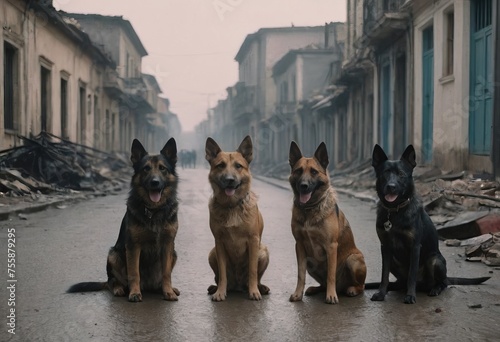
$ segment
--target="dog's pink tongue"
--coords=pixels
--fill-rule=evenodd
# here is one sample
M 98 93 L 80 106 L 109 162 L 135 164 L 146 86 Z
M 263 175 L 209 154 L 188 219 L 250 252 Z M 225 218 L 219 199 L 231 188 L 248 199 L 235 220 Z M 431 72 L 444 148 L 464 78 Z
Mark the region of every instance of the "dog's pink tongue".
M 226 188 L 225 191 L 226 195 L 229 196 L 233 196 L 235 192 L 236 189 L 228 188 Z
M 159 191 L 150 191 L 149 194 L 150 200 L 155 203 L 159 202 L 161 198 L 161 192 Z
M 385 200 L 388 202 L 394 202 L 398 197 L 397 195 L 393 194 L 388 194 L 385 196 Z
M 304 204 L 308 202 L 310 200 L 312 193 L 313 192 L 308 192 L 310 193 L 304 193 L 306 194 L 301 193 L 299 199 L 300 203 Z

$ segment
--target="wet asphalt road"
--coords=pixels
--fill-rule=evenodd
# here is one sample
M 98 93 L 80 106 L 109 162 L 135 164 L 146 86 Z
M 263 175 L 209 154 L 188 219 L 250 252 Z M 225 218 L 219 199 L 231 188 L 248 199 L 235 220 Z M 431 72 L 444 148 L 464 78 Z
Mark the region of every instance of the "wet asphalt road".
M 213 274 L 208 264 L 207 256 L 214 243 L 208 224 L 208 201 L 210 189 L 207 183 L 207 169 L 181 170 L 179 230 L 176 241 L 178 261 L 173 273 L 173 283 L 181 292 L 178 302 L 164 302 L 159 294 L 145 293 L 143 303 L 130 303 L 124 298 L 113 297 L 108 291 L 83 294 L 66 294 L 65 290 L 74 283 L 82 281 L 106 281 L 105 265 L 108 248 L 115 243 L 125 206 L 126 193 L 101 198 L 29 215 L 27 221 L 16 220 L 0 222 L 0 284 L 0 341 L 288 341 L 498 341 L 500 334 L 500 270 L 462 261 L 463 248 L 440 247 L 448 262 L 449 276 L 493 276 L 484 286 L 450 287 L 437 298 L 419 292 L 415 306 L 402 304 L 404 293 L 389 293 L 384 302 L 371 302 L 372 289 L 353 299 L 341 295 L 339 305 L 325 305 L 323 295 L 304 297 L 304 302 L 290 303 L 288 299 L 296 285 L 296 263 L 293 238 L 290 230 L 291 192 L 254 180 L 253 189 L 259 196 L 259 204 L 265 223 L 263 239 L 270 251 L 270 263 L 262 282 L 270 287 L 272 293 L 259 302 L 250 301 L 244 293 L 230 293 L 225 302 L 212 302 L 205 289 L 213 282 Z M 379 245 L 374 226 L 375 213 L 370 203 L 340 196 L 339 202 L 351 224 L 357 245 L 365 255 L 368 269 L 367 281 L 379 281 L 381 264 Z M 12 297 L 7 280 L 8 229 L 15 232 L 15 335 L 9 334 L 9 301 Z M 308 276 L 306 286 L 316 284 Z

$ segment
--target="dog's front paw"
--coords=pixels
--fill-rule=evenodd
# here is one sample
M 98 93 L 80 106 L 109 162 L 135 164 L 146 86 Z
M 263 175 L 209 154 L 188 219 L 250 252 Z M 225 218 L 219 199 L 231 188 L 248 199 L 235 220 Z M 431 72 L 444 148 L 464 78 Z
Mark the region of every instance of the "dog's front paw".
M 113 290 L 113 295 L 119 297 L 124 297 L 126 294 L 124 288 L 120 286 L 121 287 L 115 287 Z
M 172 292 L 165 292 L 163 295 L 163 299 L 169 301 L 178 301 L 178 299 L 177 295 L 175 291 L 170 291 Z
M 221 291 L 217 291 L 212 297 L 212 301 L 221 302 L 219 301 L 224 301 L 226 298 L 226 293 Z
M 415 304 L 416 302 L 416 297 L 412 295 L 406 295 L 404 299 L 404 303 L 407 304 Z
M 385 293 L 378 291 L 380 292 L 375 293 L 371 298 L 372 301 L 383 301 L 385 298 Z
M 262 296 L 258 289 L 257 291 L 253 291 L 249 292 L 249 299 L 253 300 L 257 300 L 258 301 L 262 299 Z
M 297 293 L 295 293 L 291 295 L 289 300 L 290 302 L 294 302 L 301 301 L 303 297 L 303 295 L 300 291 L 300 293 L 295 292 Z
M 142 295 L 139 291 L 139 293 L 130 293 L 128 298 L 129 302 L 142 302 Z
M 339 302 L 337 294 L 329 295 L 327 294 L 325 301 L 325 303 L 330 304 L 338 304 Z

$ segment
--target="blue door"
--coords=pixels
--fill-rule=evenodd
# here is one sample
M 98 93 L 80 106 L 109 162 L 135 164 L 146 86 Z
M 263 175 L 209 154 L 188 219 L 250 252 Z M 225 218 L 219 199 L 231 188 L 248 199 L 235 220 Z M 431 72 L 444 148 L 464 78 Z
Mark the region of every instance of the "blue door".
M 471 153 L 482 155 L 489 155 L 491 151 L 493 102 L 493 54 L 492 19 L 492 0 L 476 0 L 472 2 L 471 21 L 471 63 L 470 74 L 471 84 L 470 88 L 469 129 L 469 148 Z
M 434 94 L 433 51 L 433 26 L 426 28 L 423 32 L 423 58 L 422 56 L 423 64 L 423 87 L 422 92 L 423 96 L 422 105 L 422 154 L 423 162 L 428 162 L 432 161 L 433 143 L 433 114 Z

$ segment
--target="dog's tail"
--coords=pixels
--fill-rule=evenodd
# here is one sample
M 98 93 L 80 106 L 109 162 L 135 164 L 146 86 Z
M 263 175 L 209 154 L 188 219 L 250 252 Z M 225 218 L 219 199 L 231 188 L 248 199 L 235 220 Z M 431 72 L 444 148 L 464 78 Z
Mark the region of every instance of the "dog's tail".
M 401 290 L 402 288 L 401 284 L 396 282 L 390 282 L 388 286 L 388 291 L 394 291 Z M 380 285 L 380 282 L 372 282 L 370 283 L 365 283 L 365 290 L 378 289 L 379 289 Z
M 474 285 L 481 284 L 491 278 L 489 277 L 469 278 L 448 277 L 446 281 L 447 286 L 448 285 Z
M 108 283 L 106 282 L 83 282 L 72 285 L 67 291 L 67 293 L 86 292 L 100 291 L 108 288 Z

